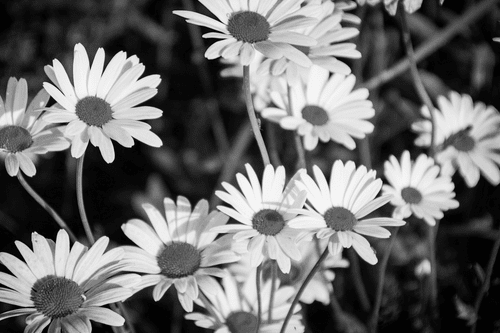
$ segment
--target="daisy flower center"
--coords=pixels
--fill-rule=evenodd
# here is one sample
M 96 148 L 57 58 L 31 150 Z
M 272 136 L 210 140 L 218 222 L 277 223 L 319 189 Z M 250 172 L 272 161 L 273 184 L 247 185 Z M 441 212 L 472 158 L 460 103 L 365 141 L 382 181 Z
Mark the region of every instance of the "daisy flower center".
M 270 32 L 270 25 L 265 17 L 255 12 L 249 11 L 242 11 L 232 14 L 228 21 L 227 28 L 231 35 L 239 41 L 250 43 L 254 43 L 264 41 L 268 39 Z
M 252 220 L 253 228 L 262 234 L 266 235 L 273 236 L 279 233 L 285 226 L 285 222 L 283 216 L 278 212 L 274 210 L 268 209 L 263 209 L 258 212 L 253 216 Z
M 422 195 L 420 191 L 412 187 L 406 187 L 401 190 L 401 195 L 403 199 L 404 200 L 409 204 L 416 204 L 420 203 L 422 199 Z
M 35 308 L 46 316 L 52 318 L 61 318 L 75 313 L 81 306 L 85 299 L 85 298 L 82 288 L 74 281 L 66 278 L 50 275 L 36 281 L 33 286 L 31 292 L 31 299 L 33 302 Z
M 458 132 L 453 134 L 444 141 L 443 146 L 445 148 L 451 145 L 460 151 L 467 152 L 473 150 L 476 144 L 475 139 L 470 136 L 470 131 L 472 128 L 472 126 L 468 126 L 468 127 Z
M 173 243 L 166 246 L 157 258 L 157 262 L 161 270 L 162 274 L 169 278 L 180 278 L 192 275 L 199 269 L 201 262 L 201 256 L 197 248 L 190 244 L 186 243 Z
M 112 120 L 112 110 L 110 104 L 104 100 L 98 97 L 92 96 L 87 96 L 77 102 L 75 109 L 76 109 L 76 114 L 80 120 L 91 126 L 101 127 L 105 124 Z
M 312 105 L 306 105 L 302 110 L 302 116 L 305 120 L 313 125 L 317 126 L 321 126 L 326 124 L 329 120 L 329 117 L 326 111 L 322 108 L 318 106 Z
M 231 333 L 254 333 L 257 327 L 258 321 L 257 317 L 253 314 L 248 312 L 242 311 L 236 311 L 238 312 L 233 312 L 229 314 L 229 315 L 226 319 L 226 324 L 229 329 Z
M 336 231 L 347 231 L 352 230 L 358 221 L 352 212 L 345 208 L 341 207 L 330 207 L 324 214 L 324 218 L 327 226 Z
M 28 148 L 33 144 L 33 140 L 31 134 L 25 128 L 18 126 L 7 126 L 0 129 L 0 148 L 8 151 L 14 153 L 24 150 Z

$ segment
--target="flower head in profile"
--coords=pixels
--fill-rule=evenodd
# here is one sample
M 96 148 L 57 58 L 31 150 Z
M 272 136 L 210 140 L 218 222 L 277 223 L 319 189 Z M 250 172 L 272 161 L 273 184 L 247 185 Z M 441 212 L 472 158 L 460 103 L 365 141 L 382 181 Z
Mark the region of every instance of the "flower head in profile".
M 285 170 L 282 165 L 275 169 L 269 164 L 265 168 L 261 183 L 252 167 L 246 163 L 248 178 L 239 172 L 236 176 L 241 192 L 231 185 L 225 182 L 221 184 L 226 191 L 216 191 L 215 195 L 233 207 L 217 206 L 220 211 L 240 222 L 239 224 L 229 224 L 212 229 L 218 232 L 234 233 L 233 239 L 237 241 L 248 242 L 247 248 L 250 253 L 252 267 L 256 267 L 266 258 L 276 260 L 282 272 L 288 273 L 291 267 L 290 259 L 299 260 L 301 256 L 296 243 L 296 239 L 302 232 L 288 227 L 288 222 L 297 215 L 289 210 L 302 208 L 306 198 L 306 191 L 295 191 L 295 181 L 304 170 L 298 172 L 285 187 Z
M 193 320 L 197 326 L 213 330 L 217 333 L 252 332 L 256 331 L 258 323 L 257 317 L 258 313 L 257 293 L 255 276 L 255 270 L 248 272 L 247 279 L 242 283 L 238 283 L 234 277 L 228 274 L 222 279 L 223 289 L 218 284 L 215 292 L 211 295 L 206 295 L 213 310 L 211 314 L 193 313 L 185 315 L 186 319 Z M 279 331 L 291 305 L 291 299 L 295 293 L 295 288 L 288 286 L 280 287 L 278 282 L 275 290 L 274 299 L 272 306 L 272 321 L 268 322 L 269 309 L 271 293 L 271 281 L 267 281 L 262 284 L 261 294 L 262 302 L 262 307 L 261 311 L 262 315 L 261 322 L 258 332 L 263 333 L 275 333 Z M 300 305 L 297 305 L 294 309 L 294 313 L 289 323 L 285 332 L 288 333 L 304 332 L 304 327 L 301 322 Z M 200 306 L 204 306 L 202 302 L 198 302 Z
M 276 107 L 268 107 L 261 112 L 263 117 L 280 124 L 283 129 L 294 130 L 300 135 L 304 137 L 304 147 L 308 150 L 313 150 L 317 145 L 319 140 L 323 142 L 334 141 L 339 143 L 352 150 L 357 146 L 353 138 L 361 139 L 373 131 L 374 125 L 367 120 L 375 115 L 372 102 L 367 99 L 369 93 L 367 89 L 362 88 L 352 91 L 356 80 L 353 75 L 345 76 L 337 73 L 329 78 L 329 70 L 313 65 L 310 70 L 307 84 L 299 84 L 291 86 L 291 105 L 288 105 L 287 95 L 272 93 L 271 97 Z M 291 108 L 291 114 L 287 111 Z
M 42 89 L 27 107 L 28 93 L 28 87 L 25 79 L 18 80 L 12 77 L 8 82 L 5 103 L 0 96 L 0 155 L 5 158 L 5 164 L 7 172 L 10 176 L 16 176 L 20 169 L 29 177 L 36 175 L 36 168 L 32 160 L 33 155 L 38 155 L 45 154 L 52 151 L 60 151 L 69 148 L 69 142 L 64 136 L 60 128 L 55 128 L 39 117 L 50 97 L 45 90 Z
M 342 249 L 352 247 L 366 261 L 371 264 L 376 264 L 378 260 L 368 241 L 362 235 L 380 238 L 386 238 L 390 237 L 390 232 L 382 227 L 391 226 L 400 226 L 406 224 L 401 219 L 382 217 L 364 218 L 369 214 L 390 201 L 392 196 L 386 195 L 376 198 L 382 186 L 382 181 L 376 178 L 373 170 L 367 171 L 366 167 L 362 166 L 356 168 L 354 162 L 350 161 L 345 164 L 338 159 L 333 165 L 329 185 L 321 170 L 317 166 L 313 167 L 316 183 L 309 175 L 302 173 L 301 178 L 302 182 L 297 182 L 298 189 L 305 189 L 309 195 L 307 199 L 310 204 L 307 209 L 302 210 L 304 215 L 296 218 L 290 222 L 291 227 L 313 231 L 318 239 L 329 238 L 328 249 L 332 255 L 338 254 Z
M 23 243 L 16 241 L 15 243 L 25 262 L 5 252 L 0 253 L 0 262 L 14 274 L 0 273 L 0 284 L 5 285 L 0 294 L 0 301 L 22 307 L 0 314 L 0 320 L 16 316 L 27 315 L 25 332 L 39 333 L 49 325 L 48 332 L 90 333 L 93 329 L 89 320 L 112 326 L 122 326 L 125 320 L 122 316 L 102 306 L 115 302 L 122 301 L 132 295 L 132 288 L 141 280 L 137 274 L 120 274 L 123 270 L 120 262 L 124 253 L 122 249 L 116 248 L 104 253 L 109 241 L 108 237 L 101 237 L 90 249 L 77 242 L 70 248 L 69 238 L 65 230 L 60 230 L 55 243 L 36 233 L 32 234 L 33 251 Z
M 474 103 L 471 97 L 465 94 L 461 95 L 456 92 L 450 92 L 450 100 L 440 95 L 437 100 L 439 109 L 434 110 L 435 120 L 434 142 L 436 147 L 435 159 L 441 166 L 441 173 L 447 176 L 451 176 L 458 170 L 468 186 L 473 187 L 478 183 L 481 173 L 492 185 L 498 185 L 500 181 L 500 172 L 499 168 L 500 162 L 500 113 L 492 106 L 487 106 L 482 102 Z M 428 119 L 416 122 L 412 126 L 413 130 L 420 134 L 415 143 L 420 146 L 430 146 L 431 140 L 431 122 L 428 108 L 422 106 L 422 115 Z
M 213 276 L 222 277 L 224 270 L 213 266 L 237 261 L 239 257 L 230 249 L 230 239 L 226 236 L 214 242 L 218 233 L 209 231 L 212 228 L 226 223 L 228 219 L 224 214 L 215 211 L 208 213 L 208 201 L 200 200 L 192 211 L 189 201 L 185 197 L 179 196 L 176 203 L 168 197 L 164 199 L 166 220 L 160 212 L 153 206 L 145 203 L 143 207 L 151 222 L 152 226 L 139 219 L 133 219 L 122 225 L 123 232 L 136 244 L 140 247 L 128 246 L 124 247 L 126 253 L 124 261 L 130 271 L 146 273 L 142 278 L 142 283 L 135 288 L 140 289 L 154 285 L 153 297 L 157 302 L 173 284 L 176 288 L 179 300 L 185 310 L 191 312 L 193 308 L 193 301 L 197 299 L 199 294 L 199 288 L 207 295 L 214 292 L 214 287 L 217 283 Z
M 435 164 L 433 159 L 422 154 L 417 158 L 415 162 L 411 162 L 409 151 L 404 151 L 399 162 L 394 156 L 390 156 L 389 160 L 384 163 L 384 174 L 390 185 L 383 185 L 382 190 L 384 194 L 390 194 L 393 196 L 391 203 L 396 207 L 393 216 L 401 219 L 410 217 L 413 214 L 417 217 L 422 219 L 430 225 L 435 225 L 436 221 L 443 217 L 443 211 L 457 208 L 460 204 L 455 200 L 454 185 L 449 176 L 439 175 L 440 170 L 439 166 Z
M 86 51 L 82 44 L 76 44 L 74 50 L 73 73 L 73 85 L 65 69 L 57 59 L 53 59 L 53 65 L 45 66 L 45 71 L 52 83 L 44 82 L 44 87 L 57 103 L 54 107 L 48 109 L 44 116 L 44 120 L 51 123 L 68 123 L 65 129 L 64 134 L 71 139 L 71 155 L 77 159 L 83 155 L 90 141 L 94 146 L 98 147 L 105 161 L 109 163 L 114 162 L 115 154 L 112 139 L 125 147 L 132 147 L 135 139 L 154 147 L 162 146 L 162 142 L 158 136 L 150 131 L 151 126 L 139 120 L 159 118 L 163 112 L 155 107 L 137 105 L 152 98 L 157 92 L 156 88 L 161 80 L 159 75 L 151 75 L 139 79 L 145 70 L 144 66 L 135 55 L 127 58 L 126 53 L 122 51 L 116 54 L 111 60 L 103 72 L 105 56 L 104 49 L 99 48 L 91 65 Z
M 203 38 L 214 38 L 219 40 L 208 48 L 205 55 L 208 59 L 215 59 L 221 57 L 228 59 L 238 57 L 241 65 L 248 65 L 252 62 L 256 50 L 268 58 L 277 59 L 284 57 L 308 67 L 311 63 L 307 56 L 291 44 L 307 47 L 315 45 L 316 40 L 294 31 L 315 23 L 315 19 L 308 17 L 310 12 L 319 9 L 314 6 L 305 6 L 301 8 L 302 0 L 281 1 L 277 0 L 254 0 L 244 1 L 210 0 L 199 0 L 206 8 L 216 16 L 217 20 L 195 12 L 180 10 L 172 12 L 187 19 L 188 23 L 204 26 L 217 31 L 204 34 Z

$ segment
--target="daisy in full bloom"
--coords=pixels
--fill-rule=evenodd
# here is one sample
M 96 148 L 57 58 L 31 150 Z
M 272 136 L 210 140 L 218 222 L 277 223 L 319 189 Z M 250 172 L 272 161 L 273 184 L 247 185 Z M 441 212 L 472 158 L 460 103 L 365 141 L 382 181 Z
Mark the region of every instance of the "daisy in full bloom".
M 272 0 L 250 0 L 246 1 L 230 0 L 199 0 L 206 8 L 216 16 L 217 20 L 195 12 L 180 10 L 172 12 L 187 19 L 189 23 L 207 27 L 217 31 L 204 34 L 203 38 L 214 38 L 219 40 L 208 48 L 205 55 L 208 59 L 215 59 L 221 57 L 228 59 L 238 57 L 241 64 L 246 66 L 252 62 L 256 50 L 268 58 L 277 59 L 284 57 L 308 67 L 311 63 L 307 56 L 291 44 L 307 47 L 315 45 L 316 40 L 294 31 L 315 23 L 315 19 L 309 17 L 311 12 L 318 10 L 317 6 L 307 6 L 301 7 L 302 0 L 290 0 L 286 1 Z
M 211 295 L 207 295 L 213 313 L 208 314 L 196 313 L 186 314 L 186 319 L 193 320 L 197 326 L 213 330 L 217 333 L 252 332 L 256 331 L 258 323 L 257 314 L 258 309 L 255 270 L 247 273 L 247 278 L 244 283 L 239 284 L 234 277 L 228 274 L 222 279 L 223 289 L 218 285 L 216 291 Z M 275 290 L 271 323 L 268 321 L 271 290 L 271 280 L 263 283 L 261 290 L 262 304 L 262 314 L 261 323 L 258 332 L 263 333 L 275 333 L 279 331 L 291 305 L 291 299 L 295 293 L 294 287 L 286 286 L 280 288 L 278 282 Z M 304 327 L 301 322 L 300 305 L 298 304 L 294 309 L 294 313 L 286 329 L 285 333 L 300 332 L 304 332 Z M 199 306 L 207 306 L 198 301 Z
M 274 93 L 270 94 L 276 107 L 265 108 L 261 113 L 263 117 L 280 124 L 282 128 L 289 130 L 296 130 L 299 135 L 304 136 L 304 147 L 308 150 L 313 150 L 317 145 L 319 140 L 326 142 L 332 140 L 339 143 L 352 150 L 357 146 L 353 138 L 361 139 L 373 131 L 374 125 L 367 120 L 375 115 L 372 102 L 367 99 L 369 93 L 367 89 L 362 88 L 352 91 L 355 83 L 354 75 L 345 76 L 337 73 L 329 78 L 329 71 L 321 67 L 313 65 L 310 70 L 307 84 L 299 84 L 291 86 L 291 105 L 288 107 L 288 99 L 286 95 Z M 291 114 L 287 111 L 291 107 Z
M 234 186 L 224 182 L 222 185 L 226 191 L 216 191 L 215 193 L 219 198 L 234 207 L 217 206 L 220 211 L 237 220 L 241 224 L 229 224 L 212 229 L 217 232 L 234 233 L 233 240 L 247 242 L 251 260 L 251 267 L 257 267 L 266 257 L 277 261 L 279 267 L 283 273 L 288 273 L 291 267 L 290 259 L 299 260 L 301 256 L 296 243 L 296 239 L 302 232 L 288 227 L 288 221 L 297 216 L 289 210 L 302 208 L 306 199 L 305 191 L 296 191 L 295 186 L 296 180 L 304 170 L 298 171 L 285 188 L 285 170 L 283 166 L 279 166 L 275 171 L 272 165 L 266 165 L 262 179 L 262 186 L 252 166 L 246 164 L 248 179 L 240 173 L 236 174 L 237 181 L 242 192 L 238 191 Z
M 44 116 L 44 120 L 51 123 L 67 123 L 64 134 L 71 139 L 71 155 L 77 159 L 83 155 L 88 145 L 89 139 L 93 146 L 98 147 L 105 161 L 110 164 L 114 159 L 115 154 L 111 139 L 125 147 L 130 147 L 134 145 L 133 138 L 153 147 L 160 147 L 163 143 L 158 136 L 150 131 L 151 126 L 139 120 L 159 118 L 163 111 L 153 107 L 137 105 L 152 98 L 157 92 L 156 88 L 161 80 L 159 75 L 152 75 L 139 79 L 145 70 L 144 66 L 135 55 L 127 58 L 126 52 L 121 51 L 114 56 L 103 72 L 105 56 L 104 49 L 99 48 L 91 65 L 86 51 L 82 44 L 76 44 L 74 50 L 73 75 L 73 85 L 70 81 L 66 71 L 62 65 L 57 59 L 53 59 L 53 66 L 46 66 L 45 71 L 53 84 L 44 81 L 43 86 L 58 104 L 48 109 Z
M 164 199 L 166 220 L 160 212 L 153 206 L 145 203 L 143 207 L 151 222 L 152 226 L 138 219 L 133 219 L 122 225 L 123 232 L 136 244 L 140 247 L 128 246 L 124 247 L 126 253 L 124 261 L 130 271 L 148 273 L 142 277 L 142 283 L 135 288 L 140 289 L 154 285 L 153 296 L 155 301 L 160 300 L 171 285 L 175 285 L 180 303 L 187 312 L 191 312 L 193 308 L 193 301 L 197 299 L 199 294 L 199 288 L 207 295 L 214 292 L 214 287 L 217 283 L 213 276 L 222 277 L 224 270 L 213 266 L 237 261 L 239 257 L 230 248 L 230 238 L 224 237 L 214 241 L 218 233 L 209 231 L 211 228 L 227 223 L 228 217 L 223 214 L 215 211 L 208 213 L 208 201 L 200 200 L 192 211 L 189 201 L 180 195 L 176 203 L 168 197 Z
M 89 249 L 76 241 L 71 249 L 68 235 L 65 230 L 60 230 L 55 243 L 36 233 L 32 234 L 33 250 L 19 241 L 14 242 L 25 262 L 8 253 L 0 252 L 0 262 L 14 274 L 0 273 L 0 283 L 5 286 L 0 292 L 0 301 L 22 307 L 0 314 L 0 320 L 16 316 L 29 315 L 26 319 L 27 326 L 24 333 L 39 333 L 49 325 L 48 332 L 88 333 L 92 331 L 90 320 L 112 326 L 122 326 L 125 320 L 122 316 L 102 306 L 124 300 L 133 294 L 132 287 L 141 281 L 137 274 L 119 274 L 124 270 L 120 260 L 125 252 L 121 248 L 116 248 L 104 253 L 109 241 L 108 237 L 102 237 Z
M 384 174 L 390 185 L 383 185 L 382 190 L 384 194 L 389 194 L 394 195 L 390 203 L 396 207 L 393 216 L 401 219 L 410 217 L 412 213 L 432 226 L 436 224 L 436 219 L 441 219 L 444 211 L 457 208 L 460 204 L 455 200 L 454 185 L 450 177 L 439 175 L 440 170 L 439 166 L 435 164 L 433 159 L 422 153 L 413 163 L 410 159 L 410 152 L 404 151 L 399 162 L 394 156 L 390 156 L 389 160 L 384 163 Z
M 461 95 L 456 92 L 450 92 L 450 100 L 440 95 L 437 100 L 439 109 L 434 111 L 435 119 L 434 143 L 436 148 L 435 160 L 441 165 L 441 173 L 447 176 L 451 176 L 458 170 L 469 187 L 474 187 L 478 182 L 481 173 L 492 185 L 498 185 L 500 181 L 500 172 L 499 168 L 500 162 L 500 113 L 492 106 L 487 106 L 482 102 L 474 103 L 469 95 Z M 416 122 L 412 126 L 413 130 L 420 134 L 415 143 L 420 146 L 429 146 L 431 141 L 431 122 L 428 108 L 422 107 L 422 115 L 428 119 Z
M 366 167 L 362 166 L 356 168 L 354 162 L 350 161 L 345 164 L 338 159 L 333 165 L 329 185 L 321 170 L 317 166 L 313 167 L 316 182 L 306 173 L 301 174 L 301 182 L 297 182 L 297 188 L 307 190 L 309 206 L 301 212 L 305 215 L 296 218 L 289 223 L 291 227 L 304 229 L 313 231 L 318 239 L 329 238 L 328 246 L 329 252 L 333 255 L 340 253 L 343 249 L 352 247 L 364 260 L 373 265 L 377 263 L 377 258 L 368 241 L 362 235 L 380 238 L 386 238 L 390 237 L 390 232 L 382 227 L 391 226 L 400 226 L 406 223 L 400 219 L 385 217 L 363 218 L 391 200 L 392 195 L 386 195 L 376 198 L 382 186 L 382 180 L 375 178 L 376 174 L 374 170 L 367 171 Z
M 34 155 L 43 154 L 53 151 L 60 151 L 69 148 L 69 142 L 64 136 L 60 128 L 48 127 L 49 124 L 39 117 L 50 97 L 45 90 L 42 89 L 27 107 L 28 91 L 28 87 L 25 79 L 18 80 L 12 77 L 8 82 L 5 103 L 0 96 L 0 155 L 5 158 L 5 164 L 7 172 L 10 176 L 16 176 L 20 169 L 29 177 L 36 175 L 36 168 L 32 160 Z

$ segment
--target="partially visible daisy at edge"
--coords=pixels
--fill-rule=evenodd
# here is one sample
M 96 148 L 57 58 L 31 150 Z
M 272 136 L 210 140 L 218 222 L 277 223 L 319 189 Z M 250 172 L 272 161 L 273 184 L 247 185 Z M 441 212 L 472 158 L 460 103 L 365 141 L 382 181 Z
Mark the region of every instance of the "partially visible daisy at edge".
M 372 170 L 368 171 L 365 166 L 356 167 L 354 162 L 350 161 L 345 164 L 338 159 L 332 166 L 329 184 L 320 168 L 315 165 L 313 169 L 316 182 L 306 173 L 301 174 L 301 182 L 297 182 L 298 188 L 306 190 L 308 194 L 308 208 L 295 211 L 302 214 L 289 222 L 291 227 L 307 230 L 316 235 L 318 239 L 329 238 L 328 249 L 331 255 L 335 255 L 341 252 L 343 248 L 353 248 L 361 257 L 370 264 L 376 264 L 378 260 L 368 241 L 363 235 L 380 238 L 390 238 L 390 232 L 383 227 L 392 226 L 401 226 L 406 223 L 398 218 L 380 217 L 364 218 L 369 214 L 390 201 L 393 195 L 385 195 L 375 198 L 382 187 L 382 181 L 376 177 L 376 172 Z
M 204 34 L 203 38 L 214 38 L 219 40 L 210 46 L 205 53 L 205 58 L 214 59 L 220 57 L 228 59 L 238 57 L 241 64 L 246 66 L 252 62 L 256 51 L 261 53 L 268 58 L 277 59 L 285 57 L 295 62 L 302 63 L 306 66 L 311 64 L 309 58 L 303 53 L 291 45 L 292 44 L 308 47 L 316 44 L 316 40 L 294 31 L 315 23 L 317 21 L 310 17 L 310 13 L 319 10 L 318 6 L 307 6 L 301 7 L 302 0 L 291 0 L 287 1 L 267 0 L 234 1 L 218 0 L 199 0 L 206 8 L 216 16 L 218 20 L 209 17 L 196 12 L 181 10 L 172 11 L 173 13 L 182 17 L 189 23 L 207 27 L 216 31 Z
M 272 101 L 277 106 L 265 108 L 261 113 L 262 117 L 274 122 L 279 123 L 282 128 L 295 131 L 304 138 L 304 146 L 306 150 L 312 150 L 317 147 L 318 141 L 327 142 L 331 140 L 341 144 L 351 150 L 355 148 L 356 144 L 353 138 L 361 139 L 373 131 L 374 125 L 368 120 L 373 117 L 375 113 L 372 102 L 368 99 L 369 91 L 364 88 L 353 90 L 356 79 L 353 75 L 345 76 L 341 74 L 335 74 L 329 77 L 329 71 L 321 67 L 313 65 L 310 70 L 306 84 L 298 84 L 291 87 L 291 115 L 288 111 L 289 107 L 287 95 L 276 92 L 271 92 Z
M 188 312 L 193 311 L 193 301 L 199 297 L 199 288 L 206 295 L 214 292 L 217 283 L 214 277 L 221 277 L 225 274 L 223 270 L 214 266 L 233 262 L 239 259 L 238 255 L 231 250 L 231 239 L 227 237 L 222 237 L 214 241 L 218 234 L 209 230 L 214 227 L 225 224 L 229 218 L 218 211 L 208 212 L 209 208 L 207 200 L 200 200 L 192 210 L 190 202 L 184 197 L 179 196 L 176 203 L 170 198 L 164 198 L 165 216 L 150 204 L 144 204 L 143 208 L 148 216 L 152 226 L 139 219 L 133 219 L 122 225 L 122 229 L 126 236 L 140 247 L 124 246 L 125 252 L 124 263 L 131 272 L 147 273 L 142 278 L 141 283 L 135 288 L 139 290 L 154 285 L 153 296 L 155 301 L 159 301 L 173 284 L 177 290 L 178 298 L 183 308 Z
M 214 330 L 217 333 L 252 332 L 256 331 L 258 323 L 258 309 L 256 283 L 255 279 L 256 275 L 254 270 L 248 272 L 247 279 L 241 284 L 232 276 L 228 274 L 222 279 L 223 289 L 218 284 L 216 292 L 211 295 L 207 295 L 211 305 L 213 312 L 208 314 L 196 313 L 187 314 L 184 318 L 195 321 L 197 326 Z M 262 284 L 261 291 L 262 307 L 261 311 L 262 315 L 261 322 L 258 332 L 263 333 L 274 333 L 279 332 L 288 311 L 291 305 L 291 299 L 295 293 L 295 289 L 289 286 L 280 287 L 279 281 L 276 285 L 272 307 L 272 322 L 268 322 L 269 309 L 271 293 L 271 281 L 267 281 Z M 294 309 L 294 313 L 285 332 L 288 333 L 304 332 L 305 329 L 302 323 L 302 317 L 300 313 L 300 305 L 298 304 Z M 198 301 L 199 305 L 205 307 L 206 305 Z
M 437 100 L 439 110 L 435 108 L 435 132 L 434 143 L 436 148 L 435 157 L 436 162 L 440 164 L 442 174 L 451 177 L 458 170 L 469 188 L 476 186 L 481 174 L 492 184 L 497 186 L 500 182 L 500 114 L 497 109 L 492 106 L 487 106 L 481 102 L 474 103 L 470 95 L 451 92 L 448 99 L 440 95 Z M 421 108 L 422 115 L 427 119 L 412 123 L 412 129 L 421 135 L 415 141 L 415 145 L 427 147 L 431 144 L 431 124 L 429 110 L 425 106 Z
M 150 131 L 151 126 L 139 120 L 159 118 L 162 114 L 161 110 L 154 107 L 137 105 L 148 100 L 156 95 L 158 86 L 161 80 L 159 75 L 151 75 L 138 79 L 144 73 L 145 67 L 135 55 L 127 58 L 126 52 L 119 51 L 111 60 L 104 71 L 105 54 L 103 49 L 99 48 L 91 65 L 86 51 L 83 45 L 79 43 L 74 47 L 73 72 L 73 85 L 64 67 L 57 59 L 53 59 L 53 66 L 45 65 L 45 71 L 52 83 L 44 82 L 43 86 L 57 103 L 54 107 L 48 108 L 43 118 L 46 122 L 55 123 L 68 123 L 64 132 L 65 136 L 71 139 L 71 153 L 74 158 L 78 158 L 83 155 L 90 141 L 94 146 L 98 147 L 105 161 L 109 163 L 114 161 L 115 155 L 112 140 L 127 148 L 132 147 L 135 139 L 154 147 L 160 147 L 163 143 L 158 136 Z
M 391 203 L 395 208 L 393 216 L 401 219 L 410 217 L 413 214 L 427 223 L 432 226 L 436 225 L 436 220 L 442 219 L 444 215 L 443 212 L 452 209 L 458 208 L 459 204 L 455 199 L 454 184 L 449 176 L 439 175 L 440 171 L 440 167 L 436 165 L 433 159 L 423 154 L 419 155 L 415 161 L 411 161 L 410 154 L 408 151 L 404 151 L 399 162 L 394 156 L 390 156 L 388 161 L 384 162 L 384 174 L 390 185 L 384 184 L 382 188 L 382 193 L 393 195 Z
M 19 241 L 14 242 L 25 262 L 6 252 L 0 252 L 0 262 L 15 275 L 0 272 L 0 283 L 7 288 L 1 288 L 0 301 L 22 307 L 0 314 L 0 320 L 16 316 L 27 315 L 25 333 L 39 333 L 49 325 L 48 332 L 89 333 L 93 330 L 89 320 L 112 326 L 122 326 L 125 320 L 122 316 L 102 306 L 124 300 L 133 294 L 132 288 L 141 280 L 137 274 L 123 274 L 123 266 L 120 262 L 124 254 L 122 249 L 116 248 L 104 253 L 109 241 L 108 237 L 102 237 L 89 249 L 77 241 L 70 249 L 69 235 L 63 230 L 59 230 L 55 243 L 36 233 L 32 234 L 33 250 Z
M 286 177 L 284 167 L 280 166 L 275 169 L 272 165 L 266 165 L 261 183 L 252 167 L 248 164 L 245 165 L 248 177 L 238 172 L 236 178 L 241 192 L 229 183 L 223 182 L 222 185 L 225 191 L 216 191 L 215 194 L 223 201 L 233 207 L 217 206 L 219 210 L 239 222 L 238 224 L 229 224 L 212 229 L 217 232 L 234 234 L 233 239 L 238 242 L 246 242 L 252 267 L 257 267 L 266 258 L 275 259 L 282 273 L 289 273 L 291 265 L 291 259 L 300 260 L 301 256 L 296 243 L 297 238 L 301 235 L 301 231 L 289 227 L 288 222 L 298 215 L 289 210 L 302 208 L 306 199 L 306 191 L 296 191 L 295 181 L 304 170 L 299 170 L 285 186 Z
M 49 152 L 60 151 L 68 148 L 70 144 L 68 140 L 64 137 L 61 127 L 55 127 L 43 120 L 40 116 L 50 97 L 44 89 L 40 90 L 27 107 L 28 93 L 28 88 L 26 80 L 22 78 L 19 81 L 12 77 L 8 80 L 5 103 L 0 96 L 0 156 L 5 158 L 5 165 L 7 172 L 10 176 L 16 176 L 20 170 L 29 177 L 36 175 L 36 168 L 32 160 L 33 156 L 45 154 Z

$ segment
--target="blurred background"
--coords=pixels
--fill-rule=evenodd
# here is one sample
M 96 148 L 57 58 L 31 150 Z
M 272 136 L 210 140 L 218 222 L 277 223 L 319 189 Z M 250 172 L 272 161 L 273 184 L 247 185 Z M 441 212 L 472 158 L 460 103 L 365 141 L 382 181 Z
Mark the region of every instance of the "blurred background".
M 205 8 L 194 0 L 82 0 L 78 1 L 56 0 L 1 0 L 0 5 L 0 95 L 4 98 L 8 77 L 26 78 L 31 99 L 48 79 L 42 68 L 58 58 L 67 70 L 72 68 L 73 46 L 80 41 L 92 59 L 98 47 L 105 48 L 107 61 L 120 50 L 137 55 L 147 68 L 144 75 L 160 74 L 162 78 L 157 95 L 146 103 L 164 110 L 163 117 L 149 122 L 163 141 L 163 148 L 152 148 L 139 143 L 128 149 L 115 143 L 116 159 L 112 164 L 106 164 L 97 149 L 88 145 L 84 168 L 84 194 L 88 217 L 97 236 L 108 235 L 114 246 L 130 243 L 119 227 L 130 218 L 143 217 L 140 204 L 145 201 L 160 205 L 164 196 L 184 195 L 193 203 L 202 198 L 210 199 L 222 180 L 231 182 L 247 161 L 257 170 L 262 170 L 261 160 L 247 121 L 240 80 L 223 78 L 218 74 L 224 66 L 217 61 L 207 61 L 202 55 L 211 41 L 201 41 L 200 34 L 180 18 L 173 15 L 171 10 L 192 8 L 209 15 Z M 441 328 L 467 333 L 467 304 L 472 304 L 480 286 L 493 241 L 497 237 L 500 218 L 500 190 L 483 180 L 473 189 L 467 188 L 460 177 L 455 177 L 456 191 L 461 207 L 445 215 L 439 230 L 438 246 Z M 471 95 L 476 100 L 500 108 L 500 43 L 494 43 L 491 38 L 500 36 L 499 9 L 494 8 L 470 25 L 464 25 L 450 41 L 419 64 L 425 86 L 433 99 L 452 90 Z M 328 169 L 336 159 L 351 159 L 359 163 L 370 154 L 372 166 L 381 176 L 383 162 L 391 153 L 399 157 L 404 148 L 416 155 L 421 151 L 412 144 L 415 136 L 408 127 L 419 117 L 420 102 L 411 83 L 409 73 L 405 72 L 389 82 L 371 89 L 370 96 L 376 108 L 375 129 L 364 152 L 350 151 L 334 143 L 322 144 L 307 156 L 309 164 Z M 407 226 L 400 230 L 390 263 L 381 313 L 381 332 L 402 330 L 427 333 L 430 329 L 425 312 L 420 305 L 424 276 L 417 269 L 428 253 L 423 222 L 410 220 Z M 387 69 L 404 56 L 398 17 L 390 17 L 381 6 L 366 6 L 352 12 L 362 18 L 357 44 L 364 58 L 349 62 L 360 85 Z M 23 189 L 17 179 L 7 176 L 2 160 L 0 173 L 0 250 L 19 255 L 12 241 L 19 240 L 31 245 L 30 234 L 34 231 L 54 240 L 58 229 L 53 220 Z M 37 162 L 37 174 L 27 182 L 61 215 L 80 238 L 85 241 L 77 209 L 75 189 L 75 161 L 67 151 L 43 156 Z M 174 294 L 169 292 L 158 304 L 152 300 L 150 288 L 134 296 L 127 303 L 137 333 L 182 332 L 204 332 L 190 323 L 182 320 L 183 313 Z M 480 1 L 470 0 L 446 0 L 442 8 L 436 0 L 424 0 L 422 9 L 408 18 L 414 44 L 417 48 L 425 44 Z M 483 302 L 479 332 L 500 332 L 500 263 L 496 264 L 489 293 Z M 349 282 L 349 270 L 338 272 L 334 285 L 342 307 L 353 316 L 352 332 L 364 332 L 361 324 L 368 316 L 360 308 Z M 263 124 L 264 137 L 291 174 L 295 164 L 293 135 L 272 124 Z M 332 332 L 328 308 L 315 304 L 307 309 L 306 316 L 313 324 L 309 332 Z M 361 263 L 362 273 L 370 298 L 375 291 L 377 268 Z M 24 317 L 0 322 L 0 332 L 22 332 L 24 325 Z M 386 240 L 372 242 L 381 257 Z M 111 328 L 94 324 L 94 332 L 112 332 Z M 0 303 L 0 311 L 10 310 L 9 306 Z

